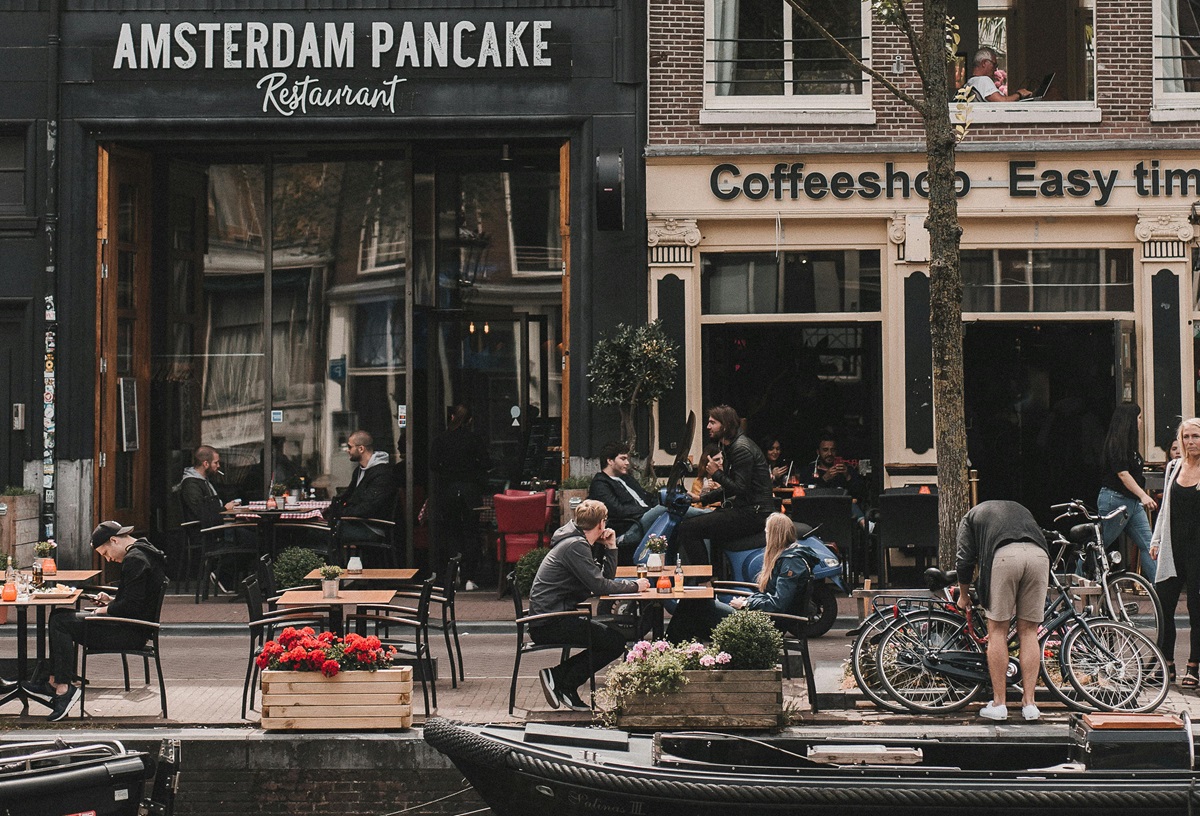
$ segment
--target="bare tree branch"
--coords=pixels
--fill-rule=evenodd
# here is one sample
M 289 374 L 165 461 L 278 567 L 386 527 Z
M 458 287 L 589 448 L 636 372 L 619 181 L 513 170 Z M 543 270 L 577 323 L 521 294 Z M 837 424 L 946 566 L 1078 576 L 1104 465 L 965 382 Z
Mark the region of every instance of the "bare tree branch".
M 834 36 L 820 23 L 811 16 L 801 5 L 799 0 L 787 0 L 788 4 L 823 38 L 833 45 L 836 50 L 859 70 L 879 82 L 891 93 L 899 99 L 913 108 L 924 116 L 925 112 L 925 102 L 918 99 L 902 89 L 877 70 L 867 65 Z
M 924 51 L 921 38 L 917 33 L 907 12 L 907 6 L 903 0 L 897 0 L 896 5 L 897 15 L 897 25 L 908 41 L 909 47 L 914 60 L 914 64 L 923 87 L 925 87 L 927 80 L 926 66 L 923 57 Z M 923 36 L 929 36 L 930 32 L 926 31 Z

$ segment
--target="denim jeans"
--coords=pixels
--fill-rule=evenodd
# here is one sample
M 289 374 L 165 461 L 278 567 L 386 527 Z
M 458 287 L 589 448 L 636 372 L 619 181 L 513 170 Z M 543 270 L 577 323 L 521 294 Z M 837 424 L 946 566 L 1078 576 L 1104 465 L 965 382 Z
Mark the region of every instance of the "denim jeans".
M 1111 545 L 1124 529 L 1138 546 L 1142 574 L 1151 581 L 1155 581 L 1156 563 L 1150 556 L 1150 547 L 1152 534 L 1147 513 L 1137 499 L 1130 497 L 1106 487 L 1102 487 L 1099 492 L 1097 503 L 1099 515 L 1106 515 L 1118 507 L 1124 507 L 1127 511 L 1125 519 L 1117 518 L 1104 522 L 1104 542 L 1106 546 Z

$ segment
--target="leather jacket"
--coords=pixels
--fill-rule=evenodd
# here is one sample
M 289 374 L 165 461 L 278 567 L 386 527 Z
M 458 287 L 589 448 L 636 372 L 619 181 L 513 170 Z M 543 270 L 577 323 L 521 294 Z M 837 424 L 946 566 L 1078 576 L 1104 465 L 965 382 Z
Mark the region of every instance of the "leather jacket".
M 769 513 L 774 507 L 770 472 L 764 455 L 759 447 L 743 433 L 739 431 L 734 437 L 723 444 L 724 466 L 710 477 L 720 485 L 724 495 L 724 506 L 733 508 L 756 507 L 760 513 Z M 700 496 L 699 503 L 703 505 L 713 500 L 715 490 Z

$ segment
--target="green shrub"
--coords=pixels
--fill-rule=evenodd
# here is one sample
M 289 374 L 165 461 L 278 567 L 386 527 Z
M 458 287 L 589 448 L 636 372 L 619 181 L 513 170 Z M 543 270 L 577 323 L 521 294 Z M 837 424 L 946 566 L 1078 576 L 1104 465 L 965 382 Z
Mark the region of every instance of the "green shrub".
M 585 490 L 590 488 L 593 476 L 570 476 L 562 480 L 559 486 L 562 490 L 585 489 Z
M 527 597 L 530 591 L 538 569 L 545 557 L 549 552 L 549 548 L 536 548 L 522 555 L 515 565 L 515 576 L 518 589 L 523 597 Z
M 713 630 L 711 640 L 713 648 L 727 653 L 732 657 L 729 668 L 745 670 L 771 669 L 778 663 L 782 644 L 782 635 L 766 613 L 755 611 L 741 610 L 723 619 Z
M 321 556 L 312 550 L 298 547 L 291 547 L 280 552 L 274 561 L 273 572 L 277 588 L 282 589 L 308 584 L 314 584 L 316 581 L 305 581 L 304 576 L 314 569 L 325 566 L 325 561 Z

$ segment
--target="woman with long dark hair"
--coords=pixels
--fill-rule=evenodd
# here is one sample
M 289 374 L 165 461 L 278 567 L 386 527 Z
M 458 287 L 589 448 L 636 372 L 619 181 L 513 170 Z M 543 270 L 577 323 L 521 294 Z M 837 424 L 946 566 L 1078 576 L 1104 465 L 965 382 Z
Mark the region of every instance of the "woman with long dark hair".
M 772 481 L 772 487 L 779 488 L 787 487 L 792 472 L 791 463 L 783 455 L 783 443 L 779 436 L 769 436 L 763 442 L 761 447 L 767 462 Z
M 1200 418 L 1190 418 L 1182 421 L 1177 435 L 1182 447 L 1182 458 L 1168 461 L 1165 474 L 1162 509 L 1157 518 L 1152 541 L 1151 554 L 1158 562 L 1156 589 L 1164 611 L 1159 644 L 1167 660 L 1168 672 L 1173 676 L 1176 634 L 1174 615 L 1181 592 L 1186 588 L 1186 599 L 1191 631 L 1187 667 L 1179 685 L 1195 690 L 1200 684 Z
M 1157 509 L 1158 505 L 1145 489 L 1146 483 L 1143 471 L 1143 460 L 1138 449 L 1142 424 L 1140 407 L 1132 402 L 1116 406 L 1104 444 L 1104 474 L 1097 501 L 1098 513 L 1105 515 L 1119 507 L 1127 509 L 1125 514 L 1104 523 L 1104 544 L 1111 545 L 1124 529 L 1138 546 L 1142 574 L 1151 581 L 1155 580 L 1155 562 L 1150 553 L 1151 533 L 1148 514 Z

